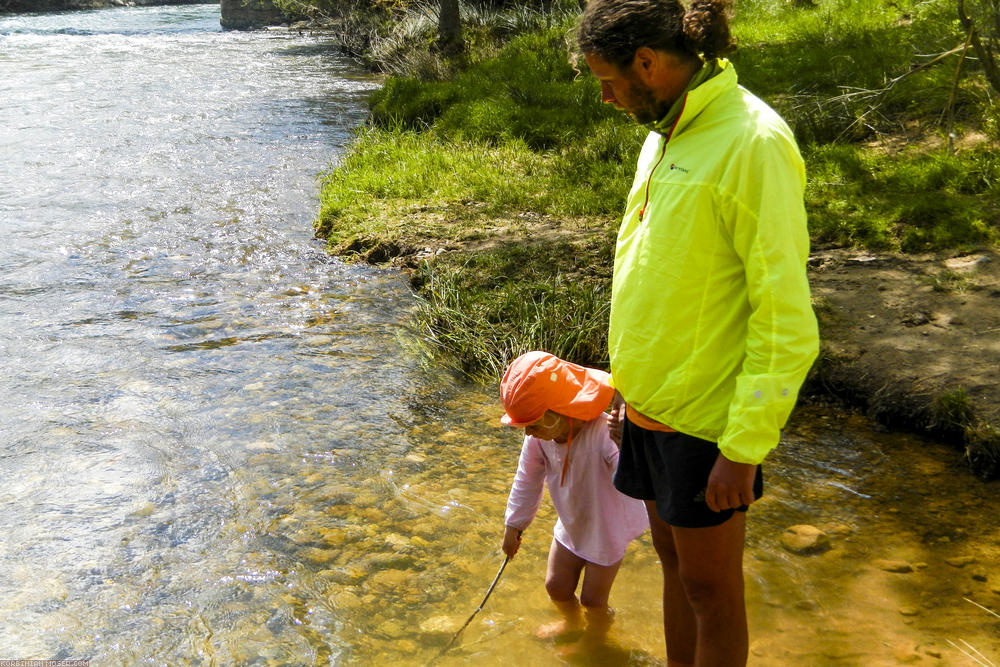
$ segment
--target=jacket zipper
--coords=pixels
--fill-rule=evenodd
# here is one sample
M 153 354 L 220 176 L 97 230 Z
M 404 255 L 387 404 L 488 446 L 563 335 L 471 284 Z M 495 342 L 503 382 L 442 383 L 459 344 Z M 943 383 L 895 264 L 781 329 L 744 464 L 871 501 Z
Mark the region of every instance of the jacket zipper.
M 643 206 L 640 210 L 639 216 L 639 220 L 642 221 L 649 203 L 650 185 L 652 177 L 656 170 L 664 159 L 666 153 L 667 145 L 683 113 L 684 107 L 686 104 L 686 94 L 685 99 L 682 105 L 681 110 L 664 139 L 664 143 L 660 156 L 650 172 L 645 185 L 645 197 Z

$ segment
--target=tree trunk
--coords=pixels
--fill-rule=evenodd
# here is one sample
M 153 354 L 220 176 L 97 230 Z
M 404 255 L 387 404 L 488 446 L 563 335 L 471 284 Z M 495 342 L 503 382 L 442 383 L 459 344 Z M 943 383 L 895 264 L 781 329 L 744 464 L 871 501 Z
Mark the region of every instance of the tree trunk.
M 464 42 L 460 17 L 458 0 L 441 0 L 440 5 L 438 33 L 438 48 L 445 54 L 452 55 L 464 51 Z
M 957 6 L 959 19 L 962 25 L 971 36 L 971 41 L 973 48 L 976 52 L 985 75 L 991 86 L 996 92 L 1000 94 L 1000 67 L 998 67 L 992 47 L 993 41 L 989 35 L 985 36 L 986 44 L 982 41 L 972 18 L 966 13 L 965 0 L 958 0 Z

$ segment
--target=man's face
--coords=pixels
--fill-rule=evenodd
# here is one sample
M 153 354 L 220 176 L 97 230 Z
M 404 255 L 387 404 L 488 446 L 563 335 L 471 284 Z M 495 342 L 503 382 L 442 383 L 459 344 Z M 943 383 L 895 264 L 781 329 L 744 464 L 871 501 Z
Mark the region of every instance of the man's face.
M 667 113 L 669 106 L 657 100 L 653 90 L 630 68 L 622 69 L 608 62 L 596 54 L 585 54 L 584 57 L 591 71 L 601 84 L 601 101 L 629 114 L 640 124 L 647 124 L 657 121 Z

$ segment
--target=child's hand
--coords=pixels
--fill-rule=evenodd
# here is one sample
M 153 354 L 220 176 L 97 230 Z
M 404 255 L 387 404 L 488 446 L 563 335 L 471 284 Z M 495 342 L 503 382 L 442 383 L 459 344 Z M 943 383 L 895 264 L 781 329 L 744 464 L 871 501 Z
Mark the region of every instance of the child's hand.
M 519 530 L 510 526 L 506 526 L 503 541 L 502 550 L 508 557 L 512 559 L 520 548 L 521 538 L 522 531 Z

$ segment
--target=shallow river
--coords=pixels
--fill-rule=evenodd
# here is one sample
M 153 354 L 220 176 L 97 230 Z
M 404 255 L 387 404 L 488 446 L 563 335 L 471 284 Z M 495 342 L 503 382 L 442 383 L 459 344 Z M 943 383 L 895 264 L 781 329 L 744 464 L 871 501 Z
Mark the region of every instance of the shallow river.
M 195 5 L 0 17 L 0 352 L 0 439 L 0 659 L 82 658 L 94 665 L 197 665 L 428 664 L 478 606 L 499 568 L 503 507 L 520 446 L 518 434 L 498 428 L 496 396 L 430 368 L 406 341 L 411 297 L 400 275 L 341 264 L 311 238 L 319 172 L 331 166 L 364 117 L 364 97 L 376 85 L 317 37 L 286 32 L 224 33 L 218 29 L 218 5 Z M 746 565 L 754 665 L 998 664 L 1000 653 L 1000 534 L 996 513 L 1000 488 L 968 477 L 956 453 L 941 445 L 877 431 L 862 419 L 812 407 L 800 409 L 768 468 L 766 497 L 751 510 Z M 439 664 L 659 664 L 663 659 L 658 565 L 647 535 L 633 545 L 611 596 L 616 615 L 606 638 L 581 630 L 550 636 L 538 630 L 560 619 L 545 596 L 542 580 L 553 515 L 546 505 L 490 599 Z M 830 549 L 810 557 L 792 554 L 780 545 L 783 530 L 808 523 L 829 534 Z

